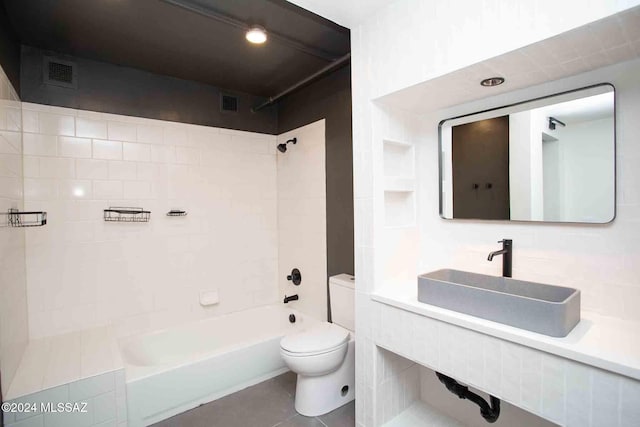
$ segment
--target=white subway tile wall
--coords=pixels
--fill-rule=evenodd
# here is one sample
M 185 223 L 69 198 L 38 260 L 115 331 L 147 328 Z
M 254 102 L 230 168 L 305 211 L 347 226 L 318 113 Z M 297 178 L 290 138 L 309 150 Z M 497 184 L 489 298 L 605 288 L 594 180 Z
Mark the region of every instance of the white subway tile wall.
M 38 409 L 36 411 L 20 412 L 4 412 L 4 420 L 6 427 L 25 427 L 29 426 L 48 427 L 100 427 L 104 426 L 121 427 L 126 427 L 127 423 L 126 390 L 124 369 L 118 370 L 72 382 L 8 401 L 9 404 L 22 405 L 27 404 Z M 57 404 L 69 404 L 70 411 L 59 410 Z
M 278 143 L 284 143 L 292 138 L 297 138 L 297 144 L 287 143 L 287 152 L 277 154 L 278 168 L 278 220 L 279 296 L 298 294 L 300 299 L 288 304 L 318 319 L 327 320 L 327 275 L 326 218 L 325 139 L 325 121 L 321 120 L 278 136 Z M 302 286 L 296 286 L 290 281 L 285 280 L 294 268 L 298 268 L 302 275 Z M 268 215 L 268 213 L 251 206 L 245 207 L 259 216 Z
M 2 377 L 2 392 L 5 396 L 18 368 L 23 353 L 28 341 L 27 294 L 25 267 L 25 233 L 23 228 L 7 227 L 7 211 L 11 208 L 23 209 L 23 165 L 20 159 L 23 153 L 21 104 L 16 92 L 1 67 L 0 69 L 0 273 L 0 325 L 0 373 Z M 30 164 L 28 168 L 32 169 L 36 165 Z
M 583 427 L 596 427 L 605 426 L 632 427 L 637 425 L 637 401 L 633 402 L 628 396 L 640 396 L 640 383 L 629 378 L 463 328 L 402 310 L 379 303 L 373 303 L 375 324 L 374 343 L 382 347 L 376 349 L 379 358 L 390 359 L 406 369 L 414 363 L 459 379 L 463 383 L 477 388 L 560 425 Z M 381 388 L 376 396 L 392 403 L 395 395 L 387 395 L 394 388 L 383 384 L 390 363 L 376 364 L 378 383 Z M 379 406 L 380 415 L 376 419 L 386 422 L 412 403 L 405 401 L 405 405 L 394 407 Z M 403 384 L 405 397 L 415 395 L 415 386 L 411 377 Z M 433 388 L 423 387 L 422 393 L 433 392 Z M 402 330 L 407 334 L 399 339 L 397 332 Z M 439 331 L 426 337 L 425 331 Z M 429 371 L 425 371 L 425 375 L 434 375 Z M 402 390 L 397 398 L 402 399 Z M 384 349 L 392 349 L 395 354 Z
M 25 131 L 25 208 L 47 210 L 48 226 L 27 231 L 27 269 L 29 306 L 29 329 L 32 339 L 112 324 L 123 335 L 279 301 L 277 279 L 278 251 L 277 225 L 276 137 L 272 136 L 24 103 L 23 108 L 29 124 Z M 150 223 L 111 223 L 103 221 L 103 210 L 111 206 L 140 207 L 152 211 Z M 200 307 L 198 297 L 200 291 L 219 289 L 222 301 L 216 307 Z M 183 209 L 189 213 L 186 217 L 171 218 L 165 215 L 170 209 Z
M 123 156 L 122 153 L 122 143 L 118 141 L 100 140 L 92 139 L 93 149 L 93 158 L 96 159 L 117 160 L 121 160 Z
M 640 283 L 638 279 L 638 267 L 640 260 L 640 235 L 636 226 L 640 218 L 640 201 L 634 199 L 634 194 L 640 194 L 639 181 L 625 180 L 625 175 L 638 168 L 630 165 L 640 159 L 640 148 L 634 141 L 634 136 L 640 129 L 640 124 L 633 118 L 640 113 L 640 89 L 637 78 L 640 67 L 640 60 L 634 60 L 553 82 L 551 87 L 558 91 L 585 86 L 604 81 L 611 81 L 617 89 L 617 160 L 617 218 L 609 225 L 563 225 L 549 224 L 457 222 L 441 220 L 438 216 L 438 192 L 437 179 L 422 178 L 419 212 L 422 219 L 421 253 L 418 271 L 424 272 L 447 267 L 500 276 L 501 262 L 486 262 L 486 256 L 496 245 L 496 241 L 506 237 L 514 239 L 514 278 L 574 287 L 581 290 L 582 309 L 630 321 L 640 321 Z M 460 110 L 453 108 L 422 118 L 423 127 L 418 133 L 421 170 L 438 170 L 437 123 L 443 118 L 456 115 Z M 523 99 L 534 97 L 536 93 L 549 90 L 551 84 L 520 91 L 517 96 Z M 470 107 L 484 109 L 486 103 L 476 102 Z
M 412 405 L 415 401 L 420 399 L 420 366 L 414 362 L 382 348 L 376 348 L 376 371 L 377 385 L 380 389 L 380 393 L 378 396 L 379 402 L 376 406 L 376 420 L 381 424 L 388 423 L 396 414 L 400 413 Z
M 504 3 L 464 1 L 455 3 L 443 1 L 398 0 L 383 6 L 351 29 L 352 63 L 355 224 L 356 328 L 357 351 L 356 376 L 356 421 L 358 426 L 377 426 L 396 415 L 392 408 L 378 415 L 375 410 L 389 392 L 380 386 L 375 370 L 377 349 L 372 338 L 375 328 L 373 306 L 368 296 L 375 288 L 389 283 L 389 279 L 401 281 L 414 280 L 418 273 L 442 267 L 452 267 L 499 275 L 499 263 L 486 263 L 486 254 L 496 246 L 494 242 L 507 235 L 515 239 L 514 276 L 574 286 L 582 290 L 584 307 L 604 314 L 639 320 L 640 291 L 637 280 L 637 266 L 640 260 L 638 226 L 640 215 L 640 192 L 634 166 L 640 156 L 634 136 L 639 133 L 640 95 L 636 72 L 622 72 L 620 67 L 589 77 L 568 80 L 551 88 L 559 91 L 605 81 L 615 83 L 618 94 L 618 217 L 611 226 L 552 226 L 442 221 L 438 215 L 438 162 L 437 125 L 439 120 L 455 115 L 430 114 L 417 117 L 407 112 L 389 111 L 373 100 L 380 97 L 533 43 L 637 5 L 638 1 L 615 3 L 598 0 L 585 9 L 578 0 L 566 1 L 554 13 L 536 3 L 519 2 L 517 7 L 505 7 Z M 417 156 L 417 226 L 393 230 L 385 227 L 383 143 L 386 139 L 414 144 Z M 575 414 L 565 408 L 577 404 L 569 399 L 562 409 L 544 401 L 541 394 L 522 397 L 522 403 L 556 418 L 561 412 Z M 565 67 L 556 60 L 550 62 L 543 43 L 542 54 L 533 65 L 547 64 L 543 71 L 549 79 L 563 74 Z M 424 345 L 419 351 L 426 365 L 439 358 L 427 344 L 439 341 L 433 331 L 427 331 L 422 338 Z M 597 68 L 599 50 L 569 49 L 571 55 L 583 55 L 587 70 Z M 444 100 L 459 93 L 459 87 L 443 87 L 433 91 Z M 522 370 L 521 382 L 537 387 L 530 371 Z M 521 73 L 496 63 L 494 68 L 484 68 L 491 75 L 498 71 Z M 630 41 L 634 36 L 633 27 L 620 21 L 620 27 Z M 491 374 L 488 386 L 502 388 L 495 375 Z M 402 326 L 379 325 L 397 335 Z M 596 43 L 576 43 L 571 46 L 600 46 Z M 494 374 L 501 368 L 486 361 Z M 538 362 L 534 359 L 528 369 L 536 369 Z M 597 32 L 598 25 L 594 23 L 589 30 Z M 621 419 L 630 415 L 617 411 Z M 612 50 L 602 54 L 608 59 Z

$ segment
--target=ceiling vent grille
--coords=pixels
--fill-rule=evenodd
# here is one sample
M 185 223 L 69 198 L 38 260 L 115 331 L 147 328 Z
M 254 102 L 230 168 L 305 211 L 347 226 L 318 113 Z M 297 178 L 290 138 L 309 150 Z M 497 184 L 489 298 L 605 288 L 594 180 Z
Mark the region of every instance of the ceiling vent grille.
M 77 88 L 77 83 L 76 64 L 72 62 L 62 60 L 50 57 L 45 57 L 43 67 L 43 80 L 45 84 L 71 88 Z
M 221 97 L 221 111 L 224 112 L 237 112 L 238 110 L 238 98 L 235 96 L 222 94 Z

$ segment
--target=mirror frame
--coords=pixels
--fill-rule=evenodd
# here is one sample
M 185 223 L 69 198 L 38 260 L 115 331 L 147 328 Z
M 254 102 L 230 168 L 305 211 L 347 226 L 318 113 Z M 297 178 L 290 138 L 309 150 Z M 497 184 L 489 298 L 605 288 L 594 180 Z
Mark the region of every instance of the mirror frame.
M 495 223 L 510 223 L 549 224 L 562 225 L 560 224 L 596 226 L 610 224 L 617 218 L 617 204 L 618 182 L 617 178 L 618 174 L 617 167 L 617 110 L 616 106 L 617 102 L 616 89 L 612 83 L 604 82 L 534 98 L 496 107 L 452 117 L 441 120 L 438 125 L 438 161 L 439 215 L 441 219 L 452 221 L 483 221 Z M 495 219 L 471 218 L 445 218 L 443 211 L 444 204 L 443 199 L 443 170 L 444 164 L 442 150 L 442 129 L 445 122 L 517 106 L 550 98 L 569 94 L 581 91 L 604 86 L 610 87 L 614 95 L 613 116 L 613 138 L 614 174 L 613 215 L 611 219 L 605 222 L 586 222 L 564 221 L 540 221 L 516 219 L 503 220 Z

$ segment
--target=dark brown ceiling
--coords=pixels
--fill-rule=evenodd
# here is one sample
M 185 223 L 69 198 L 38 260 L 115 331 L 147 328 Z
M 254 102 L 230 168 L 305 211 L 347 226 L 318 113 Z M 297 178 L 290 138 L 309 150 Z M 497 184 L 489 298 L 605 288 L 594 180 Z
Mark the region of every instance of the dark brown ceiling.
M 217 12 L 242 22 L 262 25 L 269 31 L 280 34 L 326 54 L 322 55 L 311 54 L 273 37 L 263 46 L 250 45 L 244 38 L 244 30 L 162 0 L 4 0 L 11 21 L 23 44 L 72 55 L 141 69 L 156 73 L 206 83 L 228 89 L 270 97 L 328 64 L 331 57 L 337 58 L 350 51 L 349 30 L 282 0 L 175 0 L 205 12 Z

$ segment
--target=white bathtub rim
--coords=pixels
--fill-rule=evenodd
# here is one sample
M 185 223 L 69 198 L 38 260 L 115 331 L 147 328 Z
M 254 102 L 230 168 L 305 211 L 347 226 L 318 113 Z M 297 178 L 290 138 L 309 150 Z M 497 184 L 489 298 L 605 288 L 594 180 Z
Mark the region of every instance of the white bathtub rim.
M 189 325 L 195 325 L 214 320 L 223 319 L 226 317 L 240 313 L 253 310 L 267 308 L 280 308 L 287 311 L 291 311 L 293 314 L 311 318 L 315 320 L 318 320 L 307 314 L 292 308 L 288 308 L 281 303 L 275 304 L 272 303 L 226 312 L 222 314 L 178 323 L 174 325 L 163 327 L 159 329 L 147 330 L 129 335 L 125 335 L 117 337 L 119 347 L 129 342 L 140 338 L 144 336 L 156 335 L 160 334 Z
M 194 354 L 192 357 L 178 363 L 168 363 L 149 366 L 129 365 L 125 360 L 125 377 L 126 383 L 132 383 L 159 374 L 191 365 L 197 363 L 228 353 L 240 350 L 249 346 L 262 344 L 273 339 L 274 337 L 257 340 L 248 340 L 240 342 L 236 345 L 224 347 L 215 351 Z
M 123 346 L 144 336 L 161 334 L 161 333 L 190 324 L 201 323 L 207 321 L 222 319 L 227 316 L 248 310 L 238 310 L 238 311 L 226 313 L 224 315 L 203 319 L 193 322 L 189 322 L 155 331 L 147 332 L 125 337 L 119 340 L 119 346 L 125 371 L 125 379 L 126 383 L 131 383 L 159 374 L 200 362 L 223 354 L 240 350 L 249 346 L 261 344 L 274 339 L 273 335 L 255 337 L 241 341 L 230 345 L 204 352 L 195 353 L 184 359 L 178 362 L 174 361 L 160 364 L 150 365 L 138 365 L 129 362 L 123 350 Z M 311 316 L 294 309 L 284 307 L 280 304 L 270 304 L 248 309 L 251 310 L 258 308 L 273 307 L 282 309 L 299 317 L 311 319 L 312 323 L 321 322 L 321 321 Z

